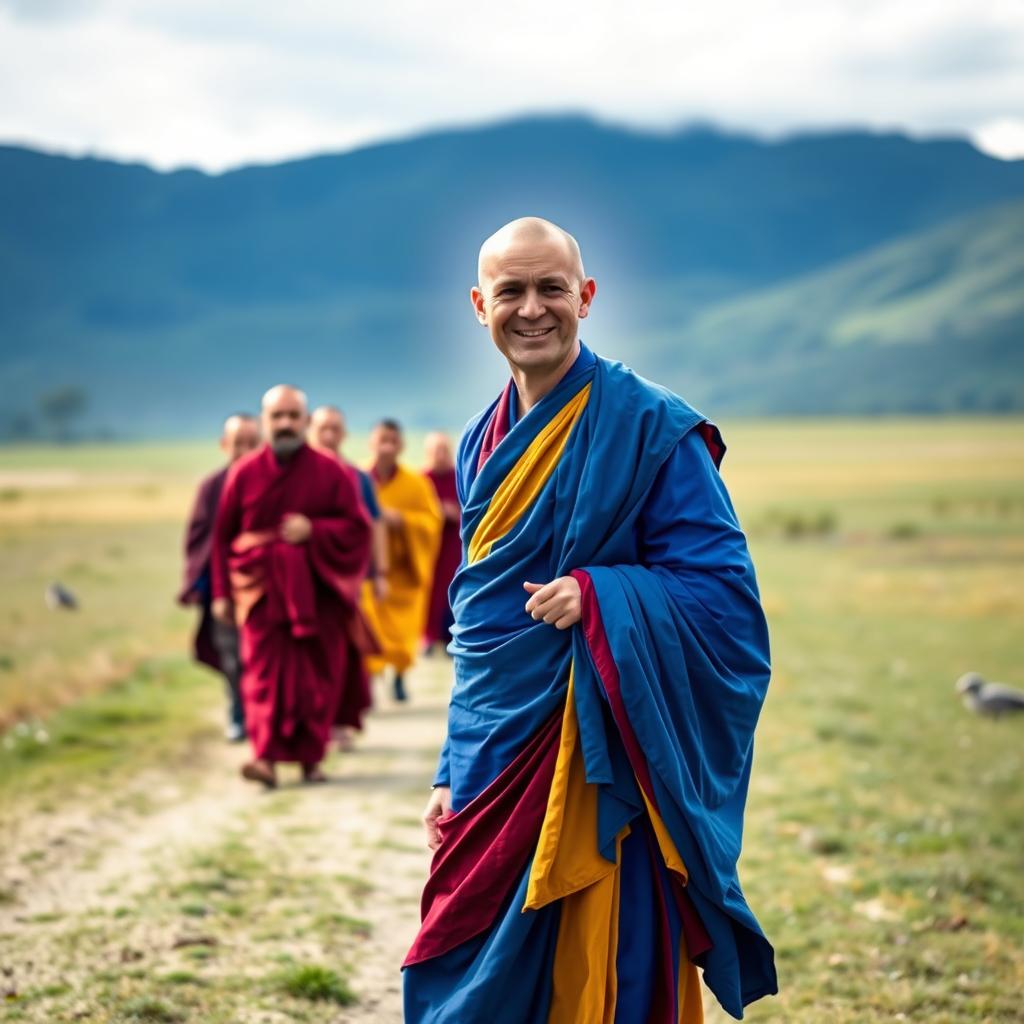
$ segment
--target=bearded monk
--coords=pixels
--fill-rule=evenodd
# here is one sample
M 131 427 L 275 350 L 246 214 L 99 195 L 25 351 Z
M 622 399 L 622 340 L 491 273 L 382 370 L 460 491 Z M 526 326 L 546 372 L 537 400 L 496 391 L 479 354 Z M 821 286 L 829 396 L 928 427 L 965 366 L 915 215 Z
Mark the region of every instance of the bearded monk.
M 403 676 L 413 663 L 420 645 L 426 619 L 427 601 L 443 523 L 442 512 L 431 483 L 420 474 L 402 465 L 399 460 L 404 448 L 403 430 L 397 421 L 385 418 L 374 427 L 370 440 L 372 462 L 370 471 L 377 488 L 382 518 L 387 528 L 388 554 L 387 591 L 383 598 L 378 598 L 369 585 L 364 588 L 364 606 L 372 629 L 381 647 L 381 653 L 368 659 L 371 671 L 378 672 L 389 666 L 393 669 L 393 694 L 396 702 L 408 699 Z
M 217 622 L 211 613 L 210 559 L 216 510 L 230 466 L 241 457 L 256 448 L 260 443 L 259 424 L 255 417 L 242 413 L 231 415 L 224 423 L 219 446 L 229 461 L 200 482 L 186 530 L 184 582 L 178 597 L 180 604 L 199 606 L 200 619 L 193 643 L 195 659 L 223 675 L 228 705 L 228 719 L 224 734 L 230 742 L 243 742 L 246 737 L 240 685 L 241 670 L 238 632 L 233 623 Z
M 509 366 L 511 380 L 465 431 L 456 461 L 465 555 L 451 587 L 455 678 L 444 745 L 424 820 L 434 859 L 422 901 L 423 925 L 404 964 L 405 1024 L 487 1024 L 678 1021 L 693 1024 L 703 1019 L 698 972 L 727 1012 L 739 1018 L 746 1004 L 778 990 L 772 950 L 742 894 L 737 874 L 754 730 L 770 677 L 768 635 L 747 544 L 718 468 L 725 450 L 720 431 L 681 398 L 584 347 L 577 333 L 597 294 L 574 237 L 546 220 L 526 217 L 505 226 L 483 244 L 471 297 L 474 313 Z
M 242 689 L 254 759 L 241 768 L 244 778 L 275 787 L 277 762 L 298 762 L 305 782 L 324 782 L 322 763 L 345 677 L 350 643 L 366 633 L 357 600 L 370 555 L 370 524 L 353 478 L 336 459 L 312 449 L 303 439 L 308 421 L 306 396 L 296 388 L 280 384 L 263 395 L 261 419 L 266 443 L 231 466 L 217 513 L 212 563 L 213 614 L 221 622 L 235 622 L 241 631 Z

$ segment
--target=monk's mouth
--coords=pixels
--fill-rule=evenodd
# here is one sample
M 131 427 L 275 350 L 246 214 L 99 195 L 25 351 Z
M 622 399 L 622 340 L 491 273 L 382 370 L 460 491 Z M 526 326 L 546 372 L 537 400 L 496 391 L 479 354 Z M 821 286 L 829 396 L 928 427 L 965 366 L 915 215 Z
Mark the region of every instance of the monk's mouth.
M 522 329 L 516 329 L 512 332 L 525 339 L 534 339 L 543 337 L 555 330 L 555 325 L 550 327 L 526 330 Z

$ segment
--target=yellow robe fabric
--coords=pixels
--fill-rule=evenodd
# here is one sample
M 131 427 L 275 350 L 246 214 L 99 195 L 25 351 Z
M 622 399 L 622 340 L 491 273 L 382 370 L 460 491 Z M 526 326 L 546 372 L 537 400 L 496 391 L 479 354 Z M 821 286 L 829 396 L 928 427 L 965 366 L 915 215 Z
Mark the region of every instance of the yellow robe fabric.
M 413 664 L 423 637 L 433 570 L 441 538 L 443 514 L 432 483 L 424 476 L 399 465 L 391 479 L 385 482 L 377 481 L 377 495 L 381 509 L 394 509 L 402 514 L 402 526 L 396 529 L 387 527 L 389 562 L 387 575 L 388 593 L 384 601 L 376 601 L 369 583 L 363 587 L 363 609 L 381 647 L 381 654 L 367 658 L 368 669 L 375 673 L 390 664 L 397 672 L 403 672 Z

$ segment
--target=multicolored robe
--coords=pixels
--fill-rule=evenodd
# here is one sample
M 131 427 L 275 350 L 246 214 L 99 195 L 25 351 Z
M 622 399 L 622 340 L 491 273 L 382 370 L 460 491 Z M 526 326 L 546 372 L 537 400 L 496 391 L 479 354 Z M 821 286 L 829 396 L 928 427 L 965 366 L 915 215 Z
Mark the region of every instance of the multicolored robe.
M 424 892 L 422 927 L 403 965 L 406 1024 L 464 1024 L 697 1022 L 703 1018 L 696 965 L 723 1007 L 737 1018 L 749 1002 L 778 990 L 772 950 L 741 894 L 736 870 L 756 723 L 770 675 L 767 632 L 746 544 L 717 468 L 725 449 L 718 430 L 678 397 L 585 349 L 558 386 L 515 424 L 512 386 L 468 427 L 458 451 L 465 557 L 452 586 L 455 679 L 445 744 L 435 782 L 451 786 L 453 811 L 438 823 L 442 839 Z M 545 582 L 571 572 L 581 584 L 584 614 L 579 626 L 560 631 L 526 614 L 523 581 Z

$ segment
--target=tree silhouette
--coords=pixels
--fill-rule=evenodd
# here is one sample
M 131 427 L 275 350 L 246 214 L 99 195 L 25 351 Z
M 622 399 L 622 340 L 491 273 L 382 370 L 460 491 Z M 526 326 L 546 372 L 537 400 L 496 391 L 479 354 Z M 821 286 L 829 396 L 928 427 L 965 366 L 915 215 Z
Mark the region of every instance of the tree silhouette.
M 63 442 L 69 441 L 73 437 L 72 424 L 84 414 L 88 404 L 88 395 L 83 388 L 73 385 L 67 385 L 42 394 L 38 401 L 40 414 L 44 422 L 49 425 L 52 436 L 57 440 Z

